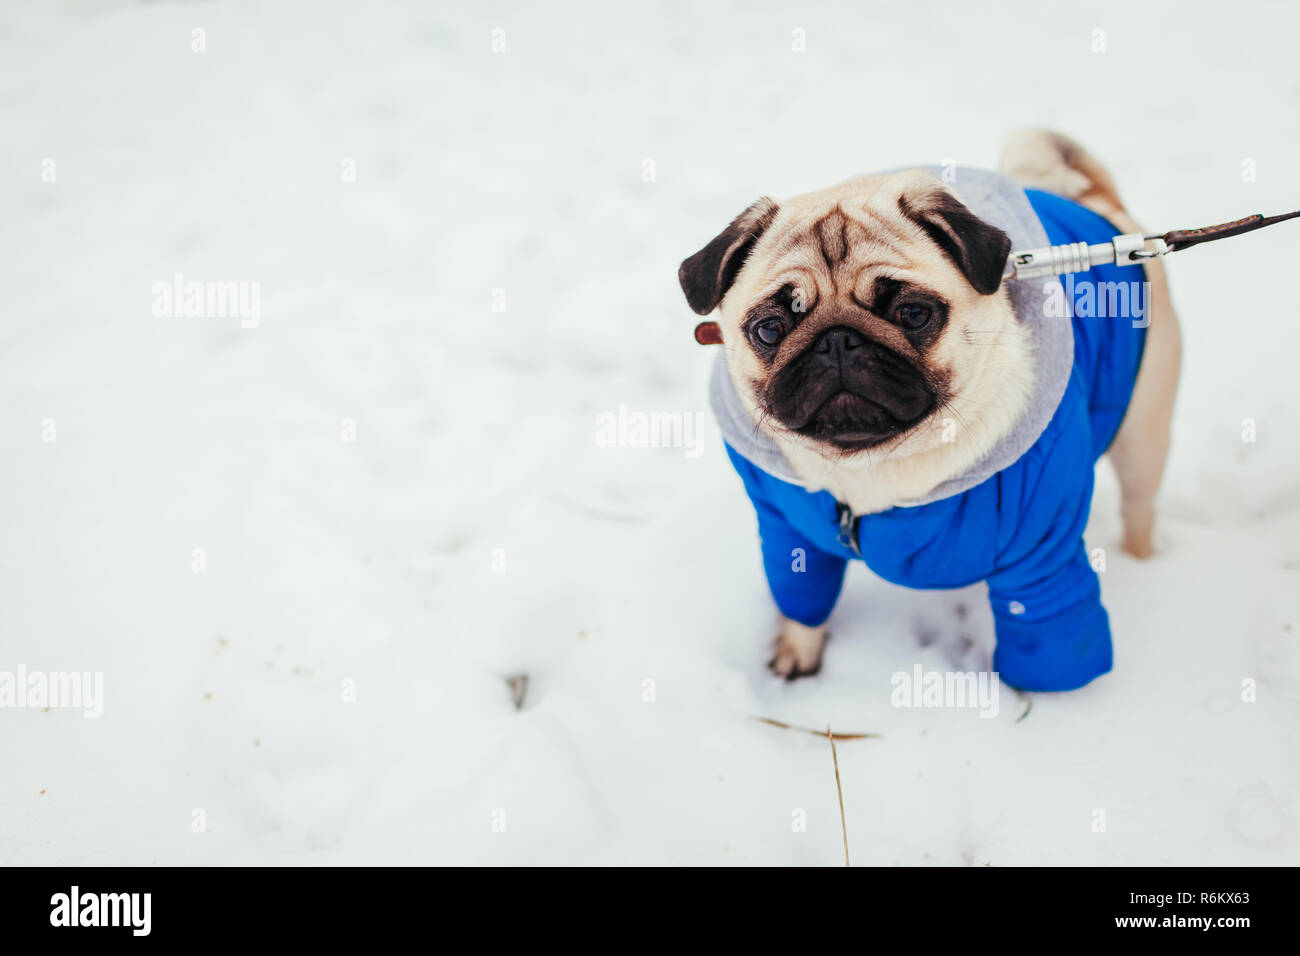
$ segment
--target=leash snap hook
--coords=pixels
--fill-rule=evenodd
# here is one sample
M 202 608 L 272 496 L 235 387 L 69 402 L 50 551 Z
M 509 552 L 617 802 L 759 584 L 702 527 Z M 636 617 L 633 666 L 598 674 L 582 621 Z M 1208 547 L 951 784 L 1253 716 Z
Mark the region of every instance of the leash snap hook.
M 1161 257 L 1172 251 L 1160 234 L 1126 234 L 1113 237 L 1112 242 L 1115 253 L 1115 262 L 1119 265 L 1127 265 L 1137 261 Z M 1151 249 L 1147 248 L 1147 243 L 1151 243 Z

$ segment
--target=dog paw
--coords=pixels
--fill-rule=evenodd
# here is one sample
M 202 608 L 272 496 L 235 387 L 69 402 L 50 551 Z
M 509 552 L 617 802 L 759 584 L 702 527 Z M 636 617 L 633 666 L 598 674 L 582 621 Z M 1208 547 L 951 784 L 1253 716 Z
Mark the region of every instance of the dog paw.
M 767 664 L 774 674 L 789 681 L 802 677 L 816 675 L 820 670 L 823 650 L 827 635 L 826 626 L 810 627 L 787 619 L 783 621 L 781 632 L 777 638 L 774 656 Z
M 1146 560 L 1152 558 L 1156 552 L 1150 533 L 1147 534 L 1126 534 L 1123 541 L 1122 549 L 1133 558 L 1140 560 Z

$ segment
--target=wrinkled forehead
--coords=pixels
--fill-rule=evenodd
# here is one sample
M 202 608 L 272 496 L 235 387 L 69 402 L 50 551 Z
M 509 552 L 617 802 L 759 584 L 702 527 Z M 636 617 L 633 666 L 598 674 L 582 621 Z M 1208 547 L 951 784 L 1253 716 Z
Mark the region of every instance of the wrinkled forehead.
M 859 177 L 823 191 L 805 194 L 783 202 L 777 216 L 755 246 L 733 291 L 737 302 L 753 302 L 788 284 L 801 290 L 808 301 L 867 292 L 872 281 L 881 276 L 916 282 L 935 277 L 935 269 L 951 270 L 942 253 L 913 220 L 904 215 L 898 202 L 906 194 L 939 187 L 938 179 L 923 173 L 911 171 L 884 176 Z

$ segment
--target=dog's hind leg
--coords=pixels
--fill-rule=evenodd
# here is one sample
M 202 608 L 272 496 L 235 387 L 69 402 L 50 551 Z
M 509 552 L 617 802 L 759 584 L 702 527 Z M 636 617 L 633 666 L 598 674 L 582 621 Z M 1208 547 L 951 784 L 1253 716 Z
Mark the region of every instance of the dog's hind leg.
M 1126 415 L 1108 453 L 1120 483 L 1125 551 L 1143 559 L 1153 554 L 1154 500 L 1161 480 L 1170 443 L 1170 429 L 1181 361 L 1181 333 L 1169 292 L 1165 267 L 1157 258 L 1145 263 L 1148 326 L 1142 361 Z M 1123 233 L 1144 232 L 1123 206 L 1111 176 L 1094 157 L 1068 137 L 1046 130 L 1028 130 L 1014 134 L 1005 146 L 1000 166 L 1004 173 L 1023 185 L 1052 191 L 1071 199 L 1101 215 Z
M 1170 424 L 1174 417 L 1174 396 L 1178 391 L 1179 366 L 1182 362 L 1183 343 L 1163 264 L 1156 258 L 1143 263 L 1147 276 L 1147 338 L 1132 398 L 1128 399 L 1128 409 L 1108 453 L 1118 479 L 1125 534 L 1123 548 L 1136 558 L 1149 558 L 1154 552 L 1152 534 L 1156 517 L 1156 494 L 1169 452 Z M 1141 232 L 1131 219 L 1130 224 L 1114 223 L 1127 232 Z
M 1120 483 L 1124 532 L 1123 549 L 1135 557 L 1146 558 L 1153 554 L 1154 499 L 1162 477 L 1169 447 L 1172 416 L 1181 363 L 1181 335 L 1177 317 L 1170 299 L 1164 266 L 1156 259 L 1144 264 L 1147 282 L 1147 317 L 1149 321 L 1141 364 L 1127 412 L 1109 451 L 1109 457 Z M 1141 231 L 1130 221 L 1132 227 L 1116 222 L 1125 231 Z

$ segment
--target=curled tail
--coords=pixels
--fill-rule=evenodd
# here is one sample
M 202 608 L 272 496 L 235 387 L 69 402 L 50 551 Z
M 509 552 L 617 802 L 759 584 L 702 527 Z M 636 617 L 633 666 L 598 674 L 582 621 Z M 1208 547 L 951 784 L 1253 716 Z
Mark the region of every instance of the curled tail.
M 1044 129 L 1030 129 L 1013 133 L 1005 144 L 999 164 L 999 170 L 1024 187 L 1045 190 L 1078 202 L 1109 219 L 1125 210 L 1109 171 L 1079 144 L 1062 134 Z

